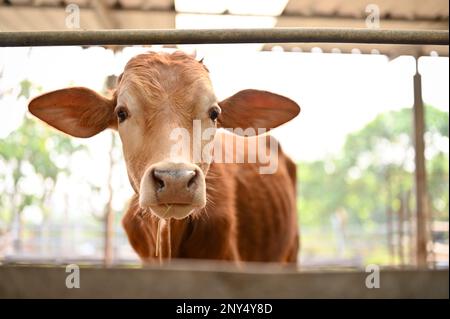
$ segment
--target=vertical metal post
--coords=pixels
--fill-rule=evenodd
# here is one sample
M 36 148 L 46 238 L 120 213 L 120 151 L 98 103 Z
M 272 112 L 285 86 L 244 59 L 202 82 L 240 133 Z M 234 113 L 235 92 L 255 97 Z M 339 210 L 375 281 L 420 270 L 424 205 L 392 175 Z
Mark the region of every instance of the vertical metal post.
M 428 242 L 427 229 L 428 216 L 427 207 L 426 171 L 425 164 L 425 145 L 424 141 L 425 123 L 424 107 L 422 97 L 422 89 L 421 76 L 418 69 L 418 58 L 416 58 L 416 72 L 414 76 L 414 106 L 413 110 L 414 118 L 415 159 L 415 163 L 416 167 L 415 172 L 416 209 L 417 219 L 416 227 L 417 235 L 417 256 L 417 266 L 420 268 L 427 268 L 427 243 Z

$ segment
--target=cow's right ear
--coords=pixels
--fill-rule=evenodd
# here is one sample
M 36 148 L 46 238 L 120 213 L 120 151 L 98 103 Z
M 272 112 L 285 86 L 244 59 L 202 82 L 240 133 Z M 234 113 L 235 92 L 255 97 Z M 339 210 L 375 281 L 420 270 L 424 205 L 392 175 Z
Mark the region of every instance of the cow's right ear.
M 29 104 L 28 108 L 31 113 L 40 119 L 59 130 L 72 136 L 85 138 L 90 137 L 100 132 L 109 127 L 113 128 L 117 126 L 117 120 L 114 114 L 115 103 L 115 99 L 110 100 L 89 89 L 81 87 L 74 87 L 54 91 L 44 94 L 33 99 Z

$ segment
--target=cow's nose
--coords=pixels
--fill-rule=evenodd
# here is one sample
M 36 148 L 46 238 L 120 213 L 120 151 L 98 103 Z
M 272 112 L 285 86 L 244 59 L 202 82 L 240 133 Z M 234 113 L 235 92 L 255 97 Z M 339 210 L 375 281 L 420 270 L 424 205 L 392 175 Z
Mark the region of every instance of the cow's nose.
M 181 190 L 184 188 L 188 189 L 193 186 L 195 182 L 197 177 L 197 173 L 195 170 L 191 170 L 177 169 L 173 170 L 163 169 L 154 169 L 152 172 L 152 176 L 156 191 L 162 191 L 166 186 L 168 187 L 177 188 Z
M 139 205 L 143 208 L 150 208 L 152 213 L 162 218 L 170 218 L 181 219 L 186 217 L 196 209 L 203 208 L 206 204 L 206 192 L 205 177 L 203 171 L 198 165 L 191 163 L 170 162 L 162 161 L 151 165 L 145 172 L 140 181 L 139 198 Z
M 191 204 L 193 197 L 198 185 L 197 181 L 199 175 L 196 169 L 176 168 L 177 169 L 169 168 L 162 168 L 154 167 L 150 173 L 150 178 L 154 188 L 157 201 L 163 204 Z

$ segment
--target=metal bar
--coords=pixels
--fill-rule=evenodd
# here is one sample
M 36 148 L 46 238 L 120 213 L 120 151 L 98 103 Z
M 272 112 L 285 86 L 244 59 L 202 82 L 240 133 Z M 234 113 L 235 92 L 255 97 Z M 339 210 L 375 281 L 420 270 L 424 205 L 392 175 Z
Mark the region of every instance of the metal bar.
M 0 32 L 0 47 L 39 46 L 101 45 L 127 45 L 176 44 L 209 44 L 232 43 L 362 43 L 385 44 L 434 45 L 449 45 L 449 35 L 448 30 L 387 30 L 336 28 L 269 28 L 267 29 L 202 29 L 198 30 L 188 29 L 118 30 L 58 31 Z

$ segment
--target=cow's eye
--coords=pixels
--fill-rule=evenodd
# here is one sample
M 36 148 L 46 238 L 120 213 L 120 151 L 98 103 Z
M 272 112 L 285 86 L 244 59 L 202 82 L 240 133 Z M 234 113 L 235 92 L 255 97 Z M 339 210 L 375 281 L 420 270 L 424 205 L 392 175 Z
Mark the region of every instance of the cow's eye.
M 119 123 L 121 123 L 127 119 L 128 117 L 128 112 L 126 108 L 124 107 L 119 107 L 116 113 Z
M 221 110 L 218 106 L 214 106 L 209 109 L 209 116 L 212 121 L 216 121 L 221 112 Z

